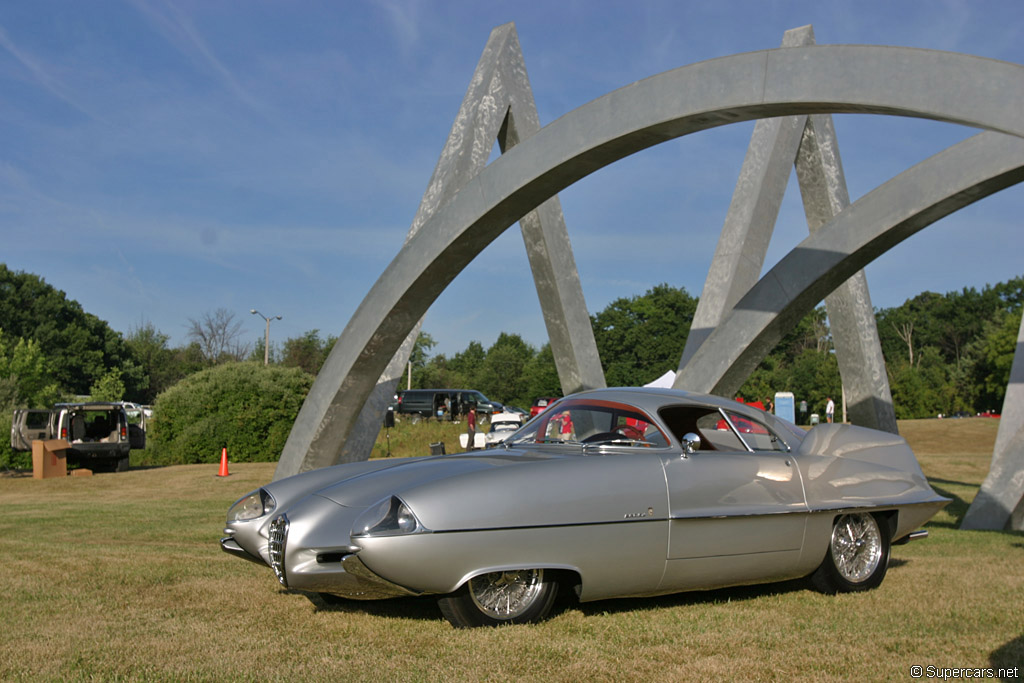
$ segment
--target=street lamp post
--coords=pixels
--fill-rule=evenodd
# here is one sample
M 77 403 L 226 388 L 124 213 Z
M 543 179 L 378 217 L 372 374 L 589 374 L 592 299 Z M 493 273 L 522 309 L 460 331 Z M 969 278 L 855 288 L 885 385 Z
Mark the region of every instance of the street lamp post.
M 251 314 L 258 315 L 264 319 L 266 323 L 264 358 L 264 364 L 265 366 L 269 364 L 269 336 L 270 322 L 272 319 L 281 320 L 282 316 L 279 315 L 275 316 L 267 317 L 255 309 L 251 309 Z

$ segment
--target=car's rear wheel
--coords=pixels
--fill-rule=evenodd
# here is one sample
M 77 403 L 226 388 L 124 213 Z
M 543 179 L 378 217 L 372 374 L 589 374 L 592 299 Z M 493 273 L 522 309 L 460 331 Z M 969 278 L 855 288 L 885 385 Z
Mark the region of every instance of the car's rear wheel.
M 811 577 L 813 585 L 822 592 L 829 593 L 863 591 L 877 587 L 882 581 L 887 570 L 890 548 L 890 532 L 888 524 L 866 512 L 841 515 L 834 523 L 828 550 L 822 563 Z
M 550 611 L 557 594 L 557 584 L 550 576 L 546 578 L 544 569 L 526 569 L 487 573 L 470 579 L 456 592 L 439 599 L 438 603 L 442 613 L 453 626 L 460 628 L 506 624 L 532 623 L 543 620 Z

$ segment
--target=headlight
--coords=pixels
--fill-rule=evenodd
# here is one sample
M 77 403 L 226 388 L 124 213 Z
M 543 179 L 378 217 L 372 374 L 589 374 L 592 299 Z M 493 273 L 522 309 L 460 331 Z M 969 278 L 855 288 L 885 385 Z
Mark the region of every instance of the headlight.
M 380 501 L 363 512 L 355 521 L 352 532 L 352 537 L 398 535 L 415 533 L 425 530 L 411 510 L 402 500 L 395 496 L 391 496 Z
M 227 523 L 252 520 L 268 514 L 276 508 L 276 502 L 270 494 L 261 488 L 239 499 L 229 510 L 227 517 Z

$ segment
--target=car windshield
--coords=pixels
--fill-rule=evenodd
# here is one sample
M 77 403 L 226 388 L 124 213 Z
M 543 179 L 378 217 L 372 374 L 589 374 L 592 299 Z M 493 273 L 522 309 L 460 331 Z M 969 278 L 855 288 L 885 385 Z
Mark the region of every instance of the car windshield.
M 529 443 L 552 444 L 613 444 L 626 446 L 655 447 L 665 447 L 669 444 L 667 438 L 648 416 L 635 407 L 615 402 L 595 400 L 570 400 L 561 402 L 542 413 L 507 440 L 507 444 L 524 445 Z

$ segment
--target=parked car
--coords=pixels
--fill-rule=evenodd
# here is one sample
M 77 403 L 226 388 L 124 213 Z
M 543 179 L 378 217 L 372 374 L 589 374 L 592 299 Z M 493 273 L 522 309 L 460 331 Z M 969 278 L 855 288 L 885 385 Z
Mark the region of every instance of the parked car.
M 144 413 L 134 421 L 130 420 L 122 402 L 57 403 L 52 409 L 18 409 L 13 412 L 11 434 L 11 445 L 14 450 L 23 451 L 31 450 L 33 440 L 64 439 L 70 444 L 67 454 L 68 462 L 92 469 L 109 469 L 120 471 L 128 470 L 130 449 L 145 449 Z
M 898 435 L 841 424 L 823 424 L 807 432 L 770 414 L 725 399 L 665 389 L 629 388 L 588 391 L 567 397 L 492 449 L 462 454 L 355 463 L 315 470 L 270 483 L 242 497 L 228 511 L 224 552 L 269 566 L 282 586 L 358 600 L 436 594 L 441 612 L 456 627 L 540 621 L 548 614 L 558 590 L 572 590 L 581 601 L 640 596 L 809 577 L 814 586 L 826 592 L 861 591 L 879 586 L 885 576 L 891 545 L 927 535 L 918 528 L 950 501 L 931 489 L 907 443 Z M 740 431 L 736 423 L 757 427 Z
M 534 400 L 530 410 L 530 416 L 533 417 L 541 413 L 550 405 L 559 399 L 555 397 L 542 397 Z
M 453 419 L 465 414 L 470 405 L 474 405 L 478 416 L 488 416 L 492 414 L 502 412 L 502 404 L 489 399 L 479 391 L 462 389 L 413 389 L 399 392 L 396 405 L 396 413 L 422 417 L 437 417 L 447 419 Z
M 525 422 L 531 417 L 530 412 L 526 410 L 517 406 L 511 406 L 507 404 L 503 406 L 503 412 L 508 413 L 515 413 L 521 415 L 521 422 Z
M 474 448 L 489 448 L 503 441 L 522 427 L 524 421 L 522 414 L 515 412 L 505 411 L 491 416 L 490 423 L 490 429 L 485 433 L 479 430 L 474 433 Z M 464 450 L 468 448 L 469 442 L 468 433 L 462 433 L 459 437 L 461 446 Z

